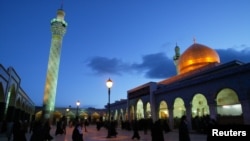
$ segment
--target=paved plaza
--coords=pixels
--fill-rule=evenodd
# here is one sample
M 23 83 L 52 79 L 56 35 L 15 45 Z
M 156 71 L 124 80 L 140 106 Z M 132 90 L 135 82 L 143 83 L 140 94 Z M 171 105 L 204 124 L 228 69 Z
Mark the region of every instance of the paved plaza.
M 123 129 L 117 128 L 117 130 L 118 134 L 116 138 L 106 138 L 107 134 L 107 130 L 105 128 L 101 128 L 98 132 L 96 129 L 96 126 L 92 125 L 91 125 L 87 127 L 87 131 L 89 132 L 84 132 L 84 141 L 137 141 L 137 139 L 132 140 L 131 138 L 133 134 L 133 131 L 121 130 Z M 72 141 L 71 137 L 73 128 L 71 128 L 67 127 L 67 131 L 66 135 L 59 135 L 55 136 L 55 127 L 53 126 L 51 130 L 51 135 L 55 138 L 51 141 Z M 164 134 L 164 140 L 167 141 L 178 141 L 178 133 L 177 131 L 174 131 Z M 191 139 L 191 141 L 206 141 L 206 135 L 200 134 L 190 133 Z M 151 139 L 150 130 L 146 135 L 141 131 L 139 132 L 141 137 L 140 141 L 151 141 Z M 1 134 L 0 140 L 3 141 L 7 141 L 7 139 L 2 135 Z M 31 135 L 28 132 L 27 137 L 27 141 L 29 141 L 29 139 Z

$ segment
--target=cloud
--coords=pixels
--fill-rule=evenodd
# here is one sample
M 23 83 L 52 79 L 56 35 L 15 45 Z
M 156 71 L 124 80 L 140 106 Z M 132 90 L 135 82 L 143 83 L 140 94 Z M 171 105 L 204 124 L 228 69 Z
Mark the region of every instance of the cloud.
M 152 79 L 165 79 L 174 75 L 176 75 L 176 69 L 173 60 L 166 56 L 166 54 L 162 52 L 159 53 L 149 54 L 142 56 L 142 62 L 135 62 L 131 64 L 124 62 L 121 60 L 116 58 L 112 58 L 100 57 L 99 56 L 91 58 L 88 62 L 87 65 L 93 72 L 100 75 L 107 74 L 121 75 L 131 73 L 139 73 L 144 75 L 144 77 Z M 226 63 L 234 60 L 238 60 L 243 62 L 246 63 L 250 62 L 250 47 L 245 47 L 244 49 L 238 50 L 230 48 L 228 49 L 218 49 L 216 50 L 218 53 L 220 57 L 221 61 L 221 63 Z
M 92 69 L 94 73 L 100 75 L 110 74 L 121 75 L 127 71 L 129 66 L 125 63 L 120 60 L 121 59 L 113 58 L 108 58 L 97 56 L 92 58 L 88 61 L 87 66 Z
M 166 78 L 170 76 L 172 76 L 176 74 L 176 70 L 172 59 L 170 59 L 163 53 L 157 53 L 155 54 L 151 54 L 143 56 L 142 59 L 143 60 L 142 63 L 135 63 L 131 66 L 133 70 L 135 70 L 139 72 L 143 72 L 145 73 L 145 77 L 150 78 Z
M 242 62 L 246 63 L 250 62 L 250 47 L 246 48 L 245 48 L 241 50 L 237 50 L 232 48 L 226 49 L 218 49 L 216 50 L 220 57 L 221 64 L 222 63 L 224 63 L 229 62 L 234 60 L 238 60 Z
M 87 66 L 96 74 L 100 75 L 109 74 L 122 75 L 126 73 L 143 73 L 146 78 L 165 78 L 171 76 L 175 74 L 175 67 L 172 60 L 167 57 L 164 53 L 158 53 L 154 54 L 150 54 L 142 56 L 142 62 L 141 63 L 135 62 L 131 64 L 123 62 L 122 60 L 115 58 L 110 59 L 110 58 L 103 57 L 97 56 L 92 58 L 88 60 Z

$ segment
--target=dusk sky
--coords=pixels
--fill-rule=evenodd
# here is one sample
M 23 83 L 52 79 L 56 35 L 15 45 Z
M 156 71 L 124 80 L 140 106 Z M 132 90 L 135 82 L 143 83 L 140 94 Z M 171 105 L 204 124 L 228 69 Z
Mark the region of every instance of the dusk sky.
M 173 62 L 174 48 L 177 44 L 180 48 L 181 54 L 192 44 L 195 37 L 197 43 L 203 44 L 216 50 L 220 56 L 221 63 L 225 63 L 233 60 L 239 60 L 245 63 L 250 63 L 250 0 L 194 0 L 63 0 L 63 9 L 66 13 L 65 20 L 68 24 L 67 30 L 63 40 L 58 81 L 56 99 L 56 107 L 66 107 L 68 106 L 75 107 L 78 99 L 81 103 L 80 107 L 87 107 L 104 108 L 108 101 L 108 90 L 106 86 L 106 81 L 110 78 L 114 83 L 111 89 L 111 95 L 110 99 L 112 103 L 118 100 L 127 98 L 127 91 L 151 81 L 158 82 L 170 77 L 176 75 L 175 67 Z M 51 19 L 55 18 L 57 11 L 61 6 L 62 0 L 0 0 L 0 63 L 6 68 L 13 67 L 21 79 L 21 87 L 37 106 L 42 106 L 51 39 L 50 23 Z

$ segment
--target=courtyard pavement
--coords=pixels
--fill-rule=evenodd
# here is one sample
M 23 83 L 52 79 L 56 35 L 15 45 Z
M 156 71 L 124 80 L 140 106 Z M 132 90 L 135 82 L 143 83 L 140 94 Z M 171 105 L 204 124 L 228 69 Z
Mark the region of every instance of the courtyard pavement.
M 118 134 L 116 138 L 115 137 L 111 138 L 106 138 L 107 134 L 107 130 L 105 128 L 101 128 L 98 132 L 96 129 L 96 127 L 95 125 L 91 125 L 87 127 L 87 132 L 84 132 L 83 136 L 84 140 L 85 141 L 139 141 L 136 139 L 132 140 L 131 138 L 133 134 L 133 131 L 121 130 L 123 129 L 117 128 L 117 130 Z M 55 138 L 51 141 L 72 141 L 72 139 L 71 137 L 73 128 L 67 127 L 66 132 L 66 134 L 60 135 L 55 136 L 55 127 L 53 126 L 51 130 L 51 135 Z M 164 140 L 167 141 L 178 141 L 178 132 L 176 131 L 172 131 L 168 133 L 165 133 L 164 136 Z M 206 135 L 202 134 L 190 133 L 191 141 L 206 141 Z M 145 135 L 142 130 L 139 133 L 141 137 L 140 141 L 151 141 L 151 138 L 150 131 Z M 7 141 L 7 138 L 3 135 L 0 136 L 0 141 Z M 29 133 L 26 134 L 27 140 L 27 141 L 31 140 L 30 139 L 31 134 Z

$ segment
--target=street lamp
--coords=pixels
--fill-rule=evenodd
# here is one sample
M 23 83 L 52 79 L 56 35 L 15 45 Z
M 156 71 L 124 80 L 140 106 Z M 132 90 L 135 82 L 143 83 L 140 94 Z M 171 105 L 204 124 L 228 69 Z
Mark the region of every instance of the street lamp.
M 78 112 L 80 104 L 80 103 L 79 99 L 76 103 L 77 107 L 76 116 L 76 120 L 78 120 Z
M 67 120 L 66 124 L 68 124 L 69 118 L 69 113 L 70 109 L 68 108 L 66 108 L 66 116 L 65 114 L 66 118 L 66 122 Z
M 108 133 L 107 138 L 110 138 L 111 136 L 111 131 L 110 127 L 111 129 L 110 115 L 110 90 L 113 84 L 112 80 L 110 78 L 106 81 L 106 85 L 108 88 Z

